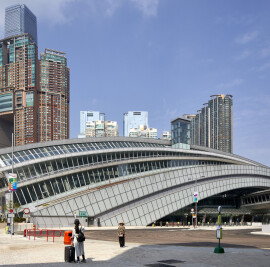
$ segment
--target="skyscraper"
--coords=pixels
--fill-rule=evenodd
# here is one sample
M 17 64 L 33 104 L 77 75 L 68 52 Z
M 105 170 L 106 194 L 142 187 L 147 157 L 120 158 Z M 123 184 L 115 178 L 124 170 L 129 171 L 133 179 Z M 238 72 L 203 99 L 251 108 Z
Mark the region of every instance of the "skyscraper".
M 146 126 L 147 129 L 148 127 L 148 112 L 146 111 L 129 111 L 128 113 L 124 113 L 123 128 L 123 135 L 128 137 L 130 129 L 135 128 L 140 128 L 140 125 Z
M 1 138 L 0 147 L 11 146 L 11 136 L 14 132 L 15 145 L 21 145 L 34 142 L 64 139 L 69 137 L 69 71 L 64 53 L 47 49 L 38 62 L 37 31 L 36 32 L 37 24 L 35 15 L 24 5 L 16 5 L 6 8 L 6 17 L 5 32 L 6 38 L 0 40 L 0 140 Z
M 105 113 L 102 113 L 98 111 L 80 111 L 80 133 L 78 137 L 85 137 L 86 126 L 86 122 L 88 122 L 94 121 L 92 122 L 99 121 L 105 121 Z
M 210 147 L 216 149 L 231 153 L 233 152 L 233 106 L 232 95 L 212 95 L 210 100 L 208 102 L 208 106 L 210 110 Z
M 36 17 L 25 4 L 17 4 L 10 6 L 5 9 L 5 38 L 6 38 L 27 33 L 31 35 L 33 41 L 37 44 L 37 21 Z
M 28 33 L 0 40 L 0 125 L 1 146 L 6 146 L 11 145 L 11 133 L 14 132 L 15 138 L 15 145 L 21 145 L 38 141 L 37 130 L 37 117 L 38 101 L 37 97 L 38 85 L 38 49 L 36 44 Z
M 203 108 L 195 115 L 186 115 L 184 116 L 191 119 L 191 144 L 208 147 L 231 153 L 233 152 L 233 104 L 231 95 L 224 95 L 212 95 L 210 100 L 206 103 L 205 103 Z
M 38 120 L 38 133 L 40 142 L 54 140 L 69 139 L 69 69 L 67 66 L 67 61 L 65 53 L 49 49 L 45 49 L 45 52 L 41 54 L 40 61 L 40 90 L 38 95 L 39 97 Z

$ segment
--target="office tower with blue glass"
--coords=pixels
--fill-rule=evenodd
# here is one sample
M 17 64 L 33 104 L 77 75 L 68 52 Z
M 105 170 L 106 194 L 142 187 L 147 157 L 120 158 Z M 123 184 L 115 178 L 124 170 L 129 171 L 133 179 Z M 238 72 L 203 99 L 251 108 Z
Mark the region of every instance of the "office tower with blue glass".
M 122 114 L 124 115 L 123 124 L 123 135 L 128 137 L 129 135 L 130 130 L 135 128 L 139 129 L 141 125 L 142 126 L 146 126 L 146 130 L 148 127 L 148 112 L 146 111 L 127 111 L 129 112 Z
M 11 6 L 10 6 L 5 9 L 5 38 L 20 35 L 27 33 L 31 35 L 33 41 L 37 44 L 37 21 L 36 17 L 31 11 L 25 4 L 16 4 Z

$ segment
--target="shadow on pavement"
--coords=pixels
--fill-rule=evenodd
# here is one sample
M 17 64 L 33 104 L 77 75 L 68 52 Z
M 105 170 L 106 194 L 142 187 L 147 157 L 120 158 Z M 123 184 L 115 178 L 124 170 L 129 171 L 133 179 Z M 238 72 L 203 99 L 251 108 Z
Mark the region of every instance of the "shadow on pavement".
M 217 247 L 218 243 L 219 242 L 192 242 L 188 243 L 184 242 L 186 243 L 166 243 L 156 244 L 158 245 L 171 246 L 175 246 L 192 247 L 200 247 L 202 248 L 209 247 L 213 248 Z M 222 243 L 221 241 L 221 246 L 225 248 L 247 248 L 258 249 L 257 247 L 253 246 L 244 245 L 234 244 Z
M 89 251 L 89 253 L 92 257 L 87 258 L 87 263 L 81 263 L 81 266 L 104 266 L 115 267 L 140 266 L 145 267 L 149 266 L 154 267 L 174 267 L 183 266 L 183 264 L 190 264 L 193 266 L 217 266 L 221 267 L 226 266 L 235 266 L 235 263 L 238 262 L 237 266 L 268 266 L 267 263 L 269 263 L 270 251 L 266 251 L 258 249 L 239 250 L 235 249 L 233 252 L 232 249 L 225 250 L 225 254 L 221 255 L 214 254 L 212 248 L 216 246 L 218 243 L 210 242 L 202 242 L 197 244 L 191 243 L 161 244 L 157 245 L 143 245 L 129 249 L 124 247 L 122 253 L 108 260 L 104 260 L 96 261 L 94 257 L 93 252 Z M 0 265 L 5 267 L 12 266 L 18 266 L 22 267 L 31 266 L 35 267 L 68 266 L 79 266 L 75 263 L 66 263 L 63 258 L 63 262 L 42 263 L 7 265 Z M 253 248 L 249 246 L 239 246 L 231 244 L 224 244 L 224 247 L 237 248 Z M 50 260 L 50 255 L 46 255 L 47 259 Z M 104 251 L 104 255 L 106 255 L 106 251 Z

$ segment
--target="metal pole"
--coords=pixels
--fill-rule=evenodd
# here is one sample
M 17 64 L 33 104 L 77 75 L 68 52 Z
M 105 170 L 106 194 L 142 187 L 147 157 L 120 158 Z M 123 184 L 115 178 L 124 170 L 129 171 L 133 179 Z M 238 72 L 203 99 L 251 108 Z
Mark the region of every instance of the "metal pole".
M 197 202 L 195 202 L 195 212 L 196 216 L 195 221 L 195 227 L 197 227 L 197 216 L 198 218 L 197 209 Z M 196 185 L 195 188 L 196 186 L 195 192 L 197 192 L 197 175 L 196 178 Z
M 12 133 L 12 173 L 13 175 L 14 163 L 14 133 Z M 11 235 L 14 235 L 14 217 L 12 217 L 11 220 L 12 224 L 11 229 Z M 13 191 L 11 191 L 11 195 L 12 207 L 12 211 L 14 207 L 13 198 Z M 13 213 L 14 215 L 14 212 Z

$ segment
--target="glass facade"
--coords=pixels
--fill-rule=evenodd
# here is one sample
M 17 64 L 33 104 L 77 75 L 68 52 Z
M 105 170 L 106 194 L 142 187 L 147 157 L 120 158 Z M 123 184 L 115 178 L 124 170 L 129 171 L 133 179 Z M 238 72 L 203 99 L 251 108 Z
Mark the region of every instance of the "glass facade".
M 223 157 L 215 157 L 212 153 L 208 154 L 204 152 L 188 150 L 181 150 L 173 149 L 163 141 L 141 142 L 134 142 L 128 140 L 92 142 L 58 144 L 47 146 L 41 146 L 14 152 L 14 173 L 16 173 L 18 178 L 18 188 L 15 194 L 15 202 L 24 205 L 41 200 L 44 202 L 51 201 L 59 195 L 62 197 L 80 192 L 80 188 L 85 187 L 83 190 L 90 188 L 89 186 L 108 181 L 108 183 L 118 178 L 128 179 L 171 169 L 184 169 L 183 171 L 189 173 L 188 168 L 199 166 L 222 166 L 224 170 L 227 166 L 231 166 L 245 163 Z M 6 178 L 11 169 L 12 158 L 10 153 L 2 153 L 0 156 L 0 191 L 4 192 L 7 188 L 8 184 Z M 182 121 L 183 125 L 178 121 L 174 128 L 178 130 L 180 125 L 183 130 L 179 132 L 187 135 L 189 129 L 187 121 Z M 179 141 L 186 142 L 188 138 L 180 138 Z
M 0 112 L 10 111 L 13 110 L 13 94 L 11 93 L 7 93 L 9 94 L 4 94 L 0 95 Z
M 37 20 L 35 15 L 31 12 L 27 6 L 23 4 L 21 6 L 20 4 L 16 4 L 5 9 L 5 38 L 26 33 L 29 33 L 35 42 L 36 44 L 37 42 Z
M 190 148 L 190 120 L 183 118 L 178 118 L 174 120 L 171 123 L 172 146 L 174 147 L 188 149 Z

